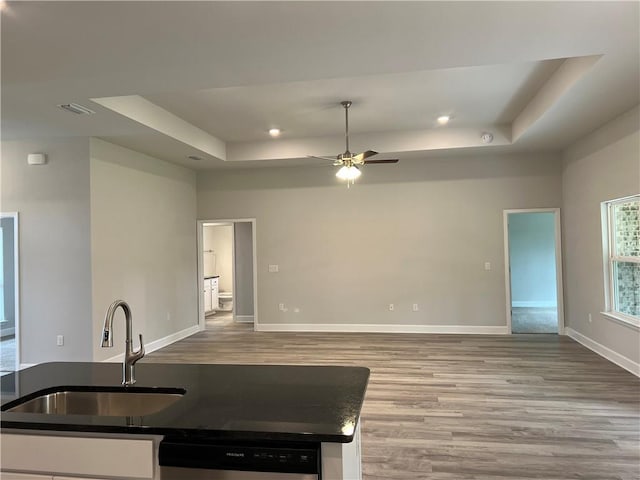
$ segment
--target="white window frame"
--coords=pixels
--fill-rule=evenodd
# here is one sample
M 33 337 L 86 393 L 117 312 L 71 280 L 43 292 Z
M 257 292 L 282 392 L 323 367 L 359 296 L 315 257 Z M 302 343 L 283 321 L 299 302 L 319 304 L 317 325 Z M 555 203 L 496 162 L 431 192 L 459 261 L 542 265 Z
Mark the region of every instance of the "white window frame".
M 613 262 L 624 262 L 640 264 L 640 257 L 627 257 L 614 255 L 614 242 L 613 207 L 618 204 L 625 203 L 632 201 L 640 201 L 640 194 L 603 202 L 601 212 L 602 214 L 603 254 L 605 297 L 605 311 L 601 313 L 607 317 L 621 323 L 634 326 L 640 329 L 640 317 L 626 314 L 615 310 L 615 297 L 614 286 L 615 284 Z

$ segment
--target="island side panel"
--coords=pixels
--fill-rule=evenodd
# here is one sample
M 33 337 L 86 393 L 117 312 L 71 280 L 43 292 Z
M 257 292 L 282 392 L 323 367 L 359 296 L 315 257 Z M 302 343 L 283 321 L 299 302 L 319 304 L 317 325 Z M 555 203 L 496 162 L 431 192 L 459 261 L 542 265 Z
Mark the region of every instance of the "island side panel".
M 361 453 L 361 444 L 360 423 L 359 421 L 354 434 L 353 442 L 347 443 L 329 443 L 325 442 L 321 443 L 322 480 L 362 480 Z

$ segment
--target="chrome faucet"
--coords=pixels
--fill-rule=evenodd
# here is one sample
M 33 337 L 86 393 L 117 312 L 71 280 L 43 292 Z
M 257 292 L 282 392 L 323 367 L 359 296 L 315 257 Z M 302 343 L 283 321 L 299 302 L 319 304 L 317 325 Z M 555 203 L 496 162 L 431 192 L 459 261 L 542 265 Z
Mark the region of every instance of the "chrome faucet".
M 125 355 L 123 363 L 123 379 L 122 384 L 126 386 L 133 385 L 135 382 L 134 367 L 135 363 L 145 355 L 142 334 L 139 335 L 140 343 L 140 349 L 137 351 L 133 351 L 132 331 L 132 319 L 131 310 L 128 304 L 122 300 L 116 300 L 111 304 L 106 313 L 101 342 L 101 347 L 113 347 L 113 320 L 115 312 L 120 306 L 125 314 L 126 332 L 126 336 Z

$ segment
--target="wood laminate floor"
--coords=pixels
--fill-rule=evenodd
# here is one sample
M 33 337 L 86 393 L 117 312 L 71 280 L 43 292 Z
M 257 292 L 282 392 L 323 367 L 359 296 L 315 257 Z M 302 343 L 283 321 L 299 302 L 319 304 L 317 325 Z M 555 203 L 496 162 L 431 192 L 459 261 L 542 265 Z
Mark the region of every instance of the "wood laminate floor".
M 396 479 L 471 480 L 539 479 L 544 480 L 584 479 L 640 480 L 640 382 L 638 378 L 595 354 L 567 337 L 546 334 L 503 336 L 401 334 L 291 333 L 252 332 L 252 325 L 234 324 L 221 327 L 214 327 L 148 355 L 146 362 L 350 365 L 368 366 L 372 371 L 361 419 L 364 480 Z

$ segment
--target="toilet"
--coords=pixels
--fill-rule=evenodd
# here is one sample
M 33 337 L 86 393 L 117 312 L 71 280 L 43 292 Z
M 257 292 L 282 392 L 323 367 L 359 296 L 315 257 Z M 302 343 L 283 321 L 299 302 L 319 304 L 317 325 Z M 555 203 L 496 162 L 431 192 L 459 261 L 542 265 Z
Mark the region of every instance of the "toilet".
M 219 311 L 233 311 L 233 292 L 219 292 L 218 296 L 219 306 L 220 306 Z

